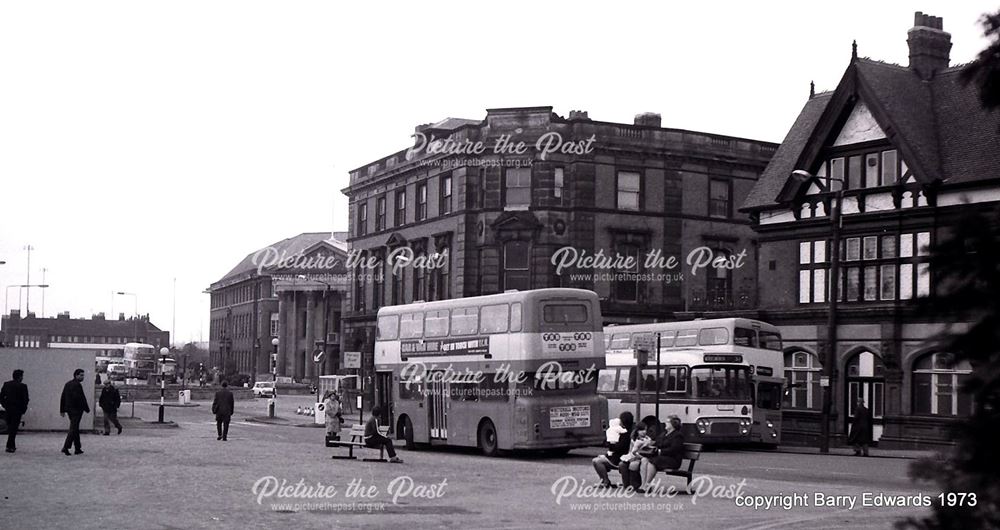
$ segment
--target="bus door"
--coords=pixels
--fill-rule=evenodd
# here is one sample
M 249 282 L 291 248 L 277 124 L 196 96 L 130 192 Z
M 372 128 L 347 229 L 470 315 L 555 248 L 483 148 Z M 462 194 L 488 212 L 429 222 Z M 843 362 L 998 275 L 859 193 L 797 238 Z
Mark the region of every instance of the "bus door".
M 447 418 L 449 402 L 449 392 L 450 390 L 448 381 L 441 381 L 442 377 L 436 377 L 430 374 L 427 385 L 428 405 L 428 423 L 430 427 L 430 439 L 447 440 Z
M 375 396 L 375 404 L 381 408 L 382 413 L 379 419 L 381 425 L 394 425 L 394 422 L 391 398 L 392 384 L 392 371 L 376 371 Z

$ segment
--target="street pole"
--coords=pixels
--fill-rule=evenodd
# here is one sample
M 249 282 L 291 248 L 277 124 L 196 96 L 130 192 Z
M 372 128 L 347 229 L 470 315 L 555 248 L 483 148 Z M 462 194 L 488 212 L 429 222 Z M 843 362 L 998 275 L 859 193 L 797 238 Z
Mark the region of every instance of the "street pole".
M 827 325 L 827 347 L 825 353 L 823 365 L 823 372 L 827 378 L 827 385 L 824 391 L 821 418 L 821 430 L 820 453 L 829 453 L 831 430 L 831 421 L 833 401 L 836 385 L 836 348 L 838 336 L 837 331 L 838 287 L 841 281 L 839 275 L 841 214 L 843 194 L 842 182 L 840 187 L 837 191 L 831 207 L 832 232 L 830 257 L 831 263 L 830 272 L 829 307 Z
M 26 298 L 25 315 L 30 312 L 30 256 L 31 252 L 35 248 L 30 244 L 23 247 L 27 252 L 27 257 L 26 286 L 28 289 Z
M 169 351 L 165 346 L 159 350 L 161 355 L 160 362 L 160 368 L 159 366 L 161 389 L 160 402 L 158 414 L 158 423 L 164 423 L 165 392 L 165 376 L 163 372 L 163 368 Z
M 330 285 L 326 283 L 326 288 L 324 292 L 323 301 L 324 306 L 323 311 L 324 320 L 323 327 L 322 350 L 324 353 L 324 362 L 328 362 L 327 357 L 329 354 L 327 351 L 327 347 L 329 315 L 329 307 L 328 296 L 330 289 Z M 317 379 L 320 375 L 317 365 L 317 372 L 316 370 Z
M 656 332 L 656 375 L 655 414 L 659 422 L 660 414 L 660 388 L 661 384 L 660 373 L 660 359 L 661 337 L 661 332 Z

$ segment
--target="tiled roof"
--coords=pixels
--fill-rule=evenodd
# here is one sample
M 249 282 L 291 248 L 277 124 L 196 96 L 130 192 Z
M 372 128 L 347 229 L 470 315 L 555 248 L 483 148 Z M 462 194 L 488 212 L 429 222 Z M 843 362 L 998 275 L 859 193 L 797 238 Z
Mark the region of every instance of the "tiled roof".
M 278 256 L 291 256 L 304 251 L 321 242 L 327 242 L 346 253 L 348 249 L 347 243 L 342 240 L 346 238 L 346 232 L 318 232 L 316 233 L 304 233 L 272 244 L 250 253 L 238 264 L 224 276 L 212 285 L 213 288 L 226 281 L 255 271 L 258 266 L 255 262 L 255 255 L 269 247 L 274 249 Z
M 784 186 L 792 171 L 800 154 L 805 147 L 810 137 L 812 131 L 818 122 L 831 98 L 832 92 L 817 95 L 809 100 L 803 108 L 798 117 L 779 146 L 771 160 L 754 187 L 744 202 L 742 208 L 753 208 L 772 204 Z
M 855 59 L 851 65 L 856 68 L 858 91 L 873 110 L 888 135 L 897 139 L 905 157 L 918 172 L 918 179 L 928 182 L 939 179 L 949 183 L 975 181 L 1000 177 L 1000 112 L 988 112 L 980 106 L 976 85 L 965 85 L 959 80 L 960 66 L 939 71 L 931 81 L 924 81 L 913 71 L 908 68 L 867 59 Z M 752 209 L 773 205 L 827 108 L 830 96 L 817 96 L 808 101 L 780 147 L 741 208 Z M 844 90 L 848 75 L 836 91 Z M 830 112 L 839 112 L 831 107 Z
M 152 332 L 160 333 L 164 332 L 145 319 L 134 320 L 130 318 L 126 320 L 98 319 L 46 318 L 37 318 L 27 317 L 19 320 L 10 320 L 5 317 L 4 322 L 8 328 L 15 328 L 25 330 L 45 330 L 51 333 L 61 335 L 107 336 L 118 337 L 131 337 L 137 333 L 141 336 Z

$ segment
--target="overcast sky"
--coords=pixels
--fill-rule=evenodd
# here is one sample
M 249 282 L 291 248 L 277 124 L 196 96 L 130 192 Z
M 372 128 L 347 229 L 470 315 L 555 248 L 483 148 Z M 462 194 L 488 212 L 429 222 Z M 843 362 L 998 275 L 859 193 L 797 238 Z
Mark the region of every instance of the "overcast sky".
M 176 277 L 176 343 L 208 338 L 208 296 L 201 292 L 252 251 L 300 232 L 347 230 L 345 187 L 349 170 L 408 146 L 415 125 L 452 117 L 483 119 L 486 108 L 550 105 L 564 117 L 572 109 L 587 110 L 594 120 L 629 122 L 639 112 L 661 112 L 665 126 L 780 142 L 807 97 L 810 79 L 822 90 L 834 89 L 850 59 L 851 40 L 858 40 L 859 55 L 906 65 L 906 35 L 917 9 L 942 18 L 953 40 L 952 64 L 970 61 L 986 45 L 977 19 L 998 5 L 987 2 L 651 2 L 647 3 L 519 2 L 407 2 L 395 7 L 364 2 L 136 1 L 121 2 L 0 2 L 0 237 L 0 295 L 11 294 L 6 309 L 19 307 L 18 289 L 5 286 L 26 283 L 28 243 L 34 247 L 30 260 L 31 283 L 40 283 L 46 267 L 45 315 L 68 310 L 75 318 L 108 311 L 133 313 L 132 296 L 111 296 L 114 291 L 136 292 L 138 309 L 164 330 L 172 327 L 173 282 Z M 41 312 L 41 290 L 32 290 L 31 310 Z

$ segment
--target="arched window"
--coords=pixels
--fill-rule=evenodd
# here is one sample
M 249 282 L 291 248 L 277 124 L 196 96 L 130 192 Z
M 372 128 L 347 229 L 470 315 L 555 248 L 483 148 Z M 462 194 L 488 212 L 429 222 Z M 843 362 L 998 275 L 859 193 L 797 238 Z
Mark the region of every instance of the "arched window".
M 972 413 L 972 398 L 968 393 L 960 392 L 960 388 L 971 375 L 971 366 L 966 360 L 955 364 L 953 354 L 940 352 L 923 356 L 914 364 L 913 377 L 913 414 L 949 416 L 966 416 Z
M 822 365 L 816 356 L 803 350 L 789 352 L 785 353 L 785 378 L 790 386 L 790 390 L 784 400 L 785 408 L 805 410 L 820 410 L 822 402 L 822 393 L 820 387 L 820 377 L 822 370 Z

